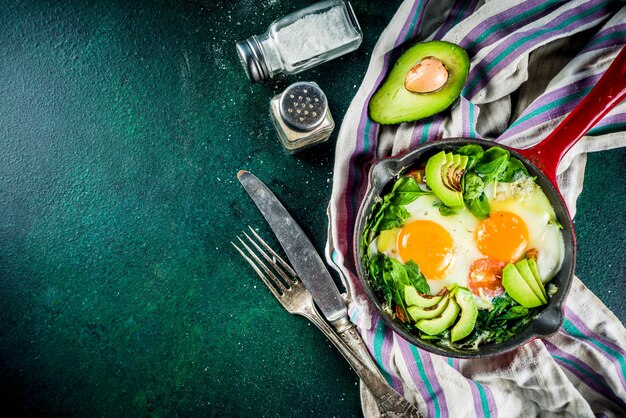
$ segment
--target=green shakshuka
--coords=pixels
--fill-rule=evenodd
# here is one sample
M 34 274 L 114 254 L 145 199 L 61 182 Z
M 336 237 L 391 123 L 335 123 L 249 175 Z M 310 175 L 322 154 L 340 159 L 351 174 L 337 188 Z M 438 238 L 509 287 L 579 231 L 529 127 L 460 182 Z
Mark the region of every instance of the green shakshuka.
M 389 312 L 422 338 L 447 347 L 474 349 L 481 345 L 502 342 L 520 333 L 538 314 L 557 289 L 549 283 L 562 266 L 564 255 L 564 243 L 559 222 L 547 197 L 521 162 L 499 147 L 484 149 L 478 145 L 470 144 L 450 152 L 442 151 L 430 157 L 417 168 L 399 177 L 390 192 L 377 201 L 363 236 L 363 257 L 373 289 L 380 296 Z

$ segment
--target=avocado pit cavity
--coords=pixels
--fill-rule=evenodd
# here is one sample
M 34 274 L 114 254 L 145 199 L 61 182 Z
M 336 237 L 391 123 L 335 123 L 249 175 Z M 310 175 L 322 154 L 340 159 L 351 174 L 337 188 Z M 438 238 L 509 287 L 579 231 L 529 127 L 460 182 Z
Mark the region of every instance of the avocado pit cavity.
M 405 78 L 404 85 L 407 90 L 416 93 L 430 93 L 439 90 L 447 83 L 449 75 L 448 71 L 444 65 L 439 59 L 432 57 L 427 57 L 423 59 L 410 69 Z
M 414 45 L 404 52 L 399 58 L 384 82 L 372 97 L 369 103 L 369 115 L 373 121 L 382 124 L 395 124 L 414 121 L 428 117 L 445 110 L 458 98 L 467 79 L 470 63 L 467 53 L 460 46 L 444 41 L 429 41 Z

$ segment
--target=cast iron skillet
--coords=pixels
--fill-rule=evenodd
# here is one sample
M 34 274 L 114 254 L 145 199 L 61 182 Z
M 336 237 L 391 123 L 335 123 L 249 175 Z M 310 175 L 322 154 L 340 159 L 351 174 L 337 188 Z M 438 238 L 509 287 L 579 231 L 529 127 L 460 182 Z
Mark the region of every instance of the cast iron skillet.
M 375 199 L 389 192 L 398 176 L 442 150 L 450 151 L 470 143 L 481 145 L 486 149 L 494 145 L 491 141 L 463 138 L 444 139 L 425 144 L 402 156 L 384 159 L 374 164 L 370 170 L 368 187 L 358 213 L 353 241 L 354 256 L 358 276 L 369 298 L 387 324 L 410 343 L 437 354 L 461 358 L 472 358 L 500 354 L 518 347 L 536 338 L 552 334 L 558 330 L 563 322 L 563 306 L 573 278 L 576 258 L 576 240 L 572 220 L 556 183 L 556 172 L 558 164 L 564 154 L 606 114 L 626 96 L 626 46 L 621 51 L 598 83 L 570 114 L 566 117 L 550 135 L 534 147 L 520 150 L 497 144 L 524 163 L 530 175 L 536 177 L 536 182 L 542 189 L 554 208 L 557 219 L 563 227 L 562 233 L 565 245 L 565 253 L 562 268 L 552 280 L 559 291 L 552 297 L 536 319 L 519 335 L 502 343 L 482 346 L 477 350 L 458 351 L 441 347 L 422 340 L 400 321 L 392 318 L 383 308 L 380 300 L 370 286 L 369 271 L 361 262 L 363 231 L 370 218 Z

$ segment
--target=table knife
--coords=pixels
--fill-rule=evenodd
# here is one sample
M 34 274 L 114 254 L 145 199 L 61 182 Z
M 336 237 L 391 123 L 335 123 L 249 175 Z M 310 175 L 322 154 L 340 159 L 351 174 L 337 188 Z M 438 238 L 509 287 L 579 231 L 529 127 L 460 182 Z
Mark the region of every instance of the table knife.
M 349 321 L 347 309 L 337 287 L 323 261 L 304 232 L 269 188 L 255 176 L 247 171 L 243 170 L 238 173 L 239 180 L 258 208 L 270 226 L 277 238 L 292 266 L 312 296 L 316 305 L 325 317 L 333 326 L 338 334 L 349 346 L 358 357 L 375 373 L 380 374 L 365 345 L 353 324 Z
M 346 306 L 334 282 L 323 261 L 304 232 L 269 188 L 260 180 L 248 171 L 242 170 L 236 175 L 240 182 L 268 223 L 277 238 L 293 268 L 311 294 L 315 303 L 328 322 L 332 324 L 337 334 L 349 349 L 378 379 L 377 385 L 383 384 L 388 387 L 388 391 L 395 392 L 387 384 L 370 355 L 355 327 L 349 320 Z M 420 416 L 416 408 L 407 401 L 403 399 L 406 416 L 415 417 Z M 391 398 L 400 397 L 397 393 L 389 399 L 390 405 L 395 403 Z M 382 416 L 391 416 L 382 411 Z

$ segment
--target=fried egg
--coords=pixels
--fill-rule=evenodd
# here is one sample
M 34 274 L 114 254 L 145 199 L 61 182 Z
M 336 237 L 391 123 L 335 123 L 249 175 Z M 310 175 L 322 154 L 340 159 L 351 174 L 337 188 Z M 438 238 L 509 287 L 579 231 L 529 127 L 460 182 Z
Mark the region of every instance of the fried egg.
M 421 196 L 404 206 L 410 216 L 401 227 L 381 232 L 372 244 L 371 251 L 381 253 L 405 263 L 411 260 L 418 264 L 422 273 L 426 278 L 433 294 L 454 284 L 470 288 L 478 298 L 487 301 L 503 292 L 499 278 L 495 283 L 479 282 L 490 278 L 487 272 L 501 272 L 505 264 L 521 260 L 531 248 L 537 256 L 537 263 L 540 275 L 545 284 L 560 270 L 564 255 L 564 244 L 558 223 L 554 222 L 555 218 L 554 211 L 543 191 L 530 178 L 525 184 L 513 183 L 492 183 L 485 191 L 490 207 L 490 216 L 481 221 L 465 207 L 456 209 L 450 214 L 443 215 L 439 210 L 441 203 L 434 195 Z
M 524 253 L 530 249 L 536 250 L 538 270 L 542 280 L 545 284 L 552 279 L 560 269 L 564 258 L 565 248 L 560 226 L 556 219 L 554 210 L 548 199 L 539 186 L 534 183 L 529 177 L 524 186 L 517 183 L 496 183 L 489 185 L 485 191 L 489 201 L 492 214 L 500 212 L 514 213 L 525 224 L 527 231 L 527 243 Z M 510 239 L 514 241 L 517 237 L 513 233 Z M 503 237 L 504 240 L 510 237 Z

